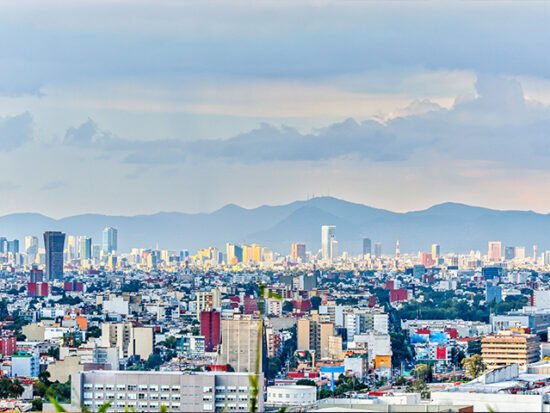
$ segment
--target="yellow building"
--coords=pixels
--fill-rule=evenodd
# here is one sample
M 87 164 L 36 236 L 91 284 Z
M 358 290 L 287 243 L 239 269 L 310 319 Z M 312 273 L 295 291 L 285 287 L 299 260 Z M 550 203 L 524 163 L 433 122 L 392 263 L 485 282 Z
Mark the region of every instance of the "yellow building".
M 521 366 L 535 362 L 540 359 L 540 346 L 539 337 L 534 334 L 519 334 L 511 332 L 505 332 L 495 335 L 488 335 L 482 339 L 482 357 L 484 362 L 488 368 L 495 368 L 517 363 Z

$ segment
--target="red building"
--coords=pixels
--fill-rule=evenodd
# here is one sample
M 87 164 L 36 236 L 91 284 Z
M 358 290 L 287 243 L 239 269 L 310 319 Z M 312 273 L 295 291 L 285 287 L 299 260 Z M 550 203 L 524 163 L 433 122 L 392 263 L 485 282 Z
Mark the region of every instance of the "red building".
M 404 302 L 408 301 L 408 290 L 404 289 L 395 289 L 390 291 L 390 303 L 397 302 Z
M 244 314 L 252 314 L 256 311 L 258 310 L 258 299 L 252 296 L 244 296 L 243 303 L 243 308 Z
M 28 296 L 48 296 L 49 292 L 49 286 L 47 282 L 30 282 L 29 281 L 27 291 L 28 289 Z
M 78 282 L 75 280 L 72 281 L 64 282 L 64 290 L 67 291 L 72 291 L 79 292 L 83 291 L 83 286 L 82 282 Z
M 394 288 L 394 280 L 387 280 L 386 282 L 386 286 L 385 288 L 389 290 L 393 290 Z
M 16 337 L 12 335 L 13 336 L 6 336 L 0 337 L 0 353 L 4 356 L 10 356 L 15 353 L 17 352 Z
M 421 263 L 426 267 L 430 267 L 434 265 L 434 261 L 432 257 L 431 253 L 428 253 L 425 252 L 421 253 Z
M 44 281 L 43 280 L 43 271 L 36 268 L 32 268 L 30 271 L 30 282 L 36 283 Z
M 205 337 L 205 352 L 211 352 L 216 351 L 216 347 L 220 344 L 221 328 L 221 322 L 220 313 L 215 311 L 202 311 L 201 314 L 200 326 L 201 328 L 201 335 Z

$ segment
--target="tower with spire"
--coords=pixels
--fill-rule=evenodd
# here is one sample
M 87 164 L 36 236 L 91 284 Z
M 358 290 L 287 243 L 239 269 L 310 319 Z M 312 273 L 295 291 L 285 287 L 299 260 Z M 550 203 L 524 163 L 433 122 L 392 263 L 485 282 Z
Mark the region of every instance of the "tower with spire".
M 399 238 L 397 238 L 395 254 L 395 258 L 398 259 L 400 258 L 400 251 Z

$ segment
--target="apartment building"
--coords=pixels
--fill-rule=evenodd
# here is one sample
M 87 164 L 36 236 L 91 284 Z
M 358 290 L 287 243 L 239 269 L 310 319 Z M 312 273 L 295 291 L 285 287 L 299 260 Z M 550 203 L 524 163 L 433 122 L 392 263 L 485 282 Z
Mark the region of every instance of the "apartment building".
M 112 400 L 110 412 L 138 411 L 143 412 L 158 412 L 163 404 L 170 411 L 179 412 L 250 411 L 253 393 L 247 373 L 205 372 L 167 372 L 145 371 L 82 371 L 71 374 L 71 403 L 75 406 L 83 406 L 90 411 L 96 411 L 104 404 Z M 263 411 L 263 374 L 259 374 L 260 387 L 257 399 L 257 411 Z
M 501 367 L 516 363 L 522 366 L 538 361 L 540 358 L 540 346 L 539 337 L 534 334 L 517 334 L 510 332 L 503 332 L 496 335 L 488 335 L 482 339 L 482 359 L 489 369 Z
M 254 372 L 257 358 L 259 358 L 260 371 L 262 372 L 264 347 L 263 340 L 263 333 L 260 337 L 260 331 L 262 320 L 255 319 L 250 315 L 237 315 L 232 319 L 223 319 L 221 325 L 221 349 L 217 364 L 229 364 L 234 368 L 236 372 Z
M 118 348 L 120 359 L 132 356 L 139 355 L 141 359 L 146 360 L 153 352 L 153 331 L 152 327 L 134 327 L 132 323 L 102 323 L 102 347 Z

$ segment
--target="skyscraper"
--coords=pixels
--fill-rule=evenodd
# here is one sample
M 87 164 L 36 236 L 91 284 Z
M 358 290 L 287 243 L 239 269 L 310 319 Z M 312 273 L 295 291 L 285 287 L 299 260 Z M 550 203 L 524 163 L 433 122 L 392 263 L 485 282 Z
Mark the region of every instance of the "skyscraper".
M 306 245 L 302 243 L 294 243 L 296 244 L 292 244 L 291 257 L 294 260 L 301 260 L 302 264 L 306 262 Z
M 84 236 L 80 236 L 79 238 L 80 250 L 80 259 L 83 260 L 87 260 L 92 258 L 92 240 L 90 237 Z
M 381 256 L 381 244 L 382 243 L 378 242 L 376 243 L 375 244 L 375 258 L 380 258 Z
M 505 259 L 507 260 L 511 260 L 515 258 L 515 247 L 505 247 Z
M 201 333 L 205 338 L 205 351 L 209 352 L 216 351 L 217 346 L 220 344 L 221 326 L 221 322 L 220 313 L 212 310 L 207 311 L 202 311 L 200 318 L 200 325 Z
M 397 239 L 396 243 L 395 258 L 398 259 L 400 258 L 400 248 L 399 239 Z
M 437 258 L 439 258 L 441 254 L 440 249 L 440 245 L 438 244 L 432 244 L 432 249 L 431 253 L 432 255 L 432 259 L 437 262 Z
M 490 241 L 488 244 L 488 256 L 489 260 L 495 261 L 499 261 L 501 258 L 502 243 L 499 241 Z
M 58 231 L 48 231 L 44 233 L 44 240 L 46 255 L 45 253 L 46 267 L 46 280 L 61 279 L 63 276 L 63 254 L 65 239 L 65 234 Z
M 25 237 L 25 251 L 27 254 L 31 254 L 36 255 L 38 251 L 38 238 L 35 236 L 30 236 L 30 235 Z
M 331 253 L 332 247 L 332 241 L 335 241 L 335 233 L 336 227 L 328 225 L 323 225 L 321 229 L 322 235 L 321 239 L 322 259 L 327 260 L 334 258 Z
M 371 239 L 369 238 L 363 238 L 363 255 L 370 255 L 371 253 Z
M 116 254 L 118 247 L 117 245 L 118 231 L 116 228 L 110 227 L 106 227 L 103 231 L 103 250 L 104 254 Z

